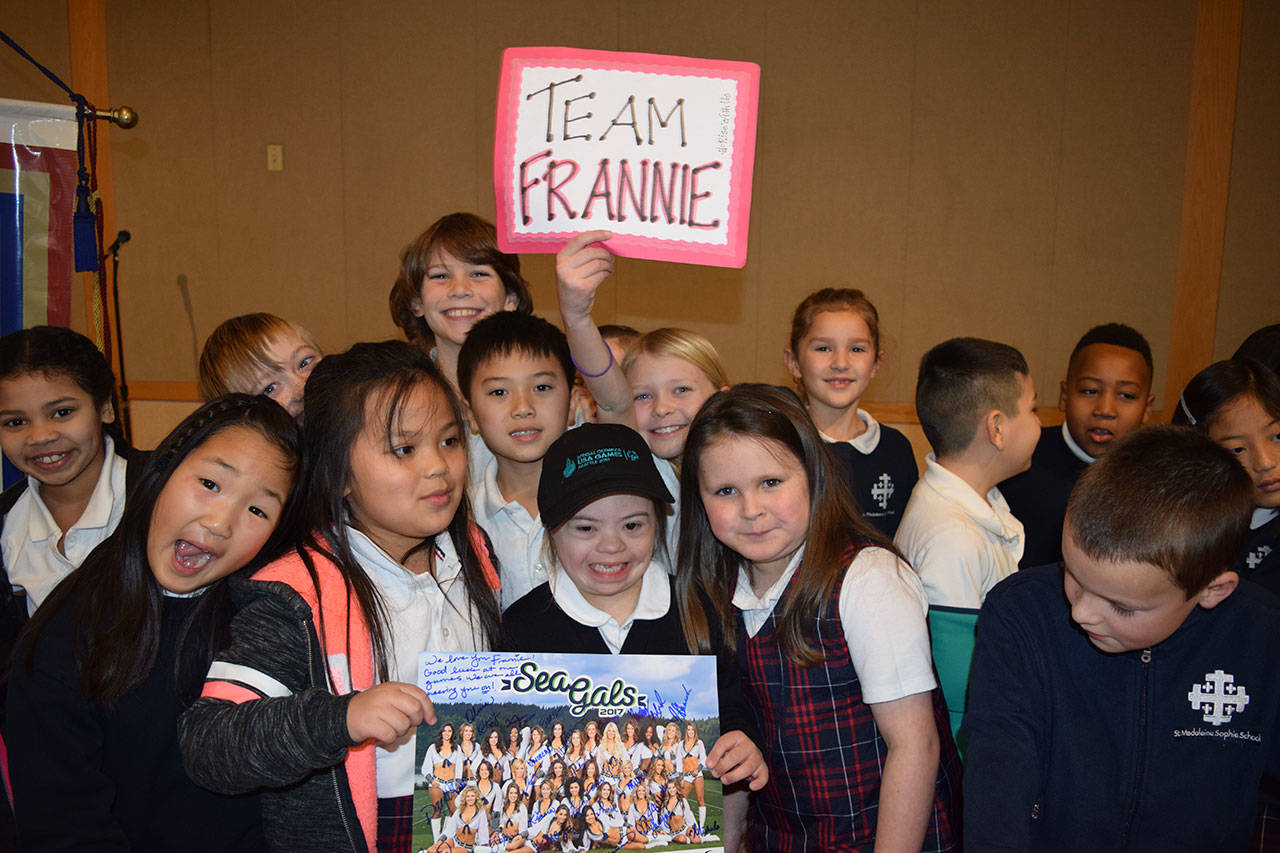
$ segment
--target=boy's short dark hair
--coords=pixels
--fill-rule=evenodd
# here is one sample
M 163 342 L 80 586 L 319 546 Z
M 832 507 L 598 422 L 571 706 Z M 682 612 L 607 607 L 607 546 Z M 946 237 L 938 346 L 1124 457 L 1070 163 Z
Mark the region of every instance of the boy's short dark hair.
M 964 451 L 972 441 L 982 418 L 990 411 L 997 410 L 1011 416 L 1015 414 L 1021 392 L 1020 377 L 1030 375 L 1025 359 L 1017 349 L 1006 344 L 970 337 L 950 339 L 930 349 L 921 359 L 915 397 L 918 417 L 926 437 L 939 457 Z
M 1083 348 L 1093 344 L 1106 344 L 1134 350 L 1141 355 L 1147 367 L 1149 378 L 1153 373 L 1153 362 L 1150 345 L 1144 336 L 1134 328 L 1122 323 L 1109 323 L 1092 327 L 1079 339 L 1071 353 L 1068 364 L 1070 365 Z
M 1168 426 L 1140 428 L 1121 439 L 1081 475 L 1069 499 L 1065 524 L 1082 552 L 1093 559 L 1148 563 L 1164 569 L 1189 599 L 1232 565 L 1244 544 L 1254 503 L 1252 478 L 1228 450 L 1190 429 Z
M 552 357 L 562 367 L 567 384 L 571 386 L 574 380 L 575 369 L 566 336 L 561 330 L 543 318 L 513 311 L 499 311 L 481 320 L 471 328 L 458 356 L 457 372 L 459 388 L 464 397 L 470 402 L 472 380 L 478 368 L 490 360 L 518 352 L 537 357 Z

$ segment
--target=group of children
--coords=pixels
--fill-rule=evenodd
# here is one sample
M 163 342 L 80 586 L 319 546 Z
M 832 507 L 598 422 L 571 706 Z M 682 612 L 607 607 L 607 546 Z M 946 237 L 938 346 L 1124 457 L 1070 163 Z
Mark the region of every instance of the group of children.
M 305 330 L 270 314 L 237 316 L 214 331 L 200 359 L 200 391 L 209 399 L 148 456 L 126 447 L 115 430 L 111 372 L 92 344 L 67 330 L 31 329 L 0 340 L 0 446 L 26 478 L 2 497 L 5 653 L 12 649 L 5 730 L 18 835 L 24 845 L 410 850 L 415 782 L 424 778 L 436 808 L 433 849 L 645 848 L 703 832 L 704 769 L 724 783 L 722 834 L 726 849 L 959 849 L 1123 846 L 1215 848 L 1249 837 L 1263 775 L 1280 776 L 1280 696 L 1265 676 L 1280 654 L 1280 602 L 1242 577 L 1280 588 L 1280 378 L 1253 359 L 1222 361 L 1196 376 L 1177 405 L 1189 428 L 1150 428 L 1152 356 L 1140 333 L 1115 323 L 1089 330 L 1071 354 L 1059 401 L 1065 424 L 1042 430 L 1027 362 L 1006 344 L 961 337 L 937 345 L 921 359 L 915 407 L 933 451 L 919 480 L 908 440 L 858 406 L 883 360 L 877 311 L 860 290 L 820 289 L 797 306 L 784 362 L 798 389 L 731 382 L 711 343 L 686 329 L 598 328 L 590 318 L 595 292 L 614 269 L 605 231 L 574 236 L 556 258 L 560 329 L 535 315 L 517 257 L 499 252 L 492 225 L 468 213 L 441 218 L 405 251 L 389 305 L 408 342 L 361 343 L 325 358 Z M 629 742 L 630 775 L 570 768 L 573 733 L 485 739 L 472 762 L 475 732 L 446 726 L 420 766 L 413 732 L 436 713 L 414 678 L 418 651 L 716 654 L 722 733 L 690 771 L 639 751 L 635 728 L 598 734 Z

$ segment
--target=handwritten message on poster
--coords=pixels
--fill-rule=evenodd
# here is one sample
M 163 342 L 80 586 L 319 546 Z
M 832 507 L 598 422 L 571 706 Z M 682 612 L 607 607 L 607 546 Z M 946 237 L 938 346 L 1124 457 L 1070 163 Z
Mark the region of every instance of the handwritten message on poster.
M 421 653 L 418 684 L 431 696 L 438 721 L 418 727 L 415 744 L 413 849 L 426 849 L 443 838 L 481 849 L 618 849 L 630 845 L 652 851 L 677 850 L 722 853 L 723 790 L 706 766 L 707 754 L 720 734 L 715 657 L 704 656 L 601 655 L 503 653 Z
M 500 248 L 510 252 L 556 252 L 573 233 L 606 228 L 615 234 L 607 245 L 616 255 L 741 268 L 746 259 L 760 67 L 752 63 L 645 54 L 538 47 L 506 49 L 499 91 L 494 167 Z

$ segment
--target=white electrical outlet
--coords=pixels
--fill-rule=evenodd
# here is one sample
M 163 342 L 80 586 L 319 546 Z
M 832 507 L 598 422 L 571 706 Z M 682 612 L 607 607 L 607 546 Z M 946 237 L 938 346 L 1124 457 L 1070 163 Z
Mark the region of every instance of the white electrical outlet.
M 284 170 L 283 151 L 283 145 L 277 144 L 269 144 L 267 147 L 267 171 L 279 172 Z

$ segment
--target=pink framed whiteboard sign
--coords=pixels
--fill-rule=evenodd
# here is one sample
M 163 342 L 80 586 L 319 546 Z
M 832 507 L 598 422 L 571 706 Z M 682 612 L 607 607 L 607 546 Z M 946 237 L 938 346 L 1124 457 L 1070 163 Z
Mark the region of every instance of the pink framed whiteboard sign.
M 498 99 L 494 168 L 499 248 L 508 252 L 556 252 L 574 233 L 605 228 L 615 235 L 606 245 L 621 256 L 738 268 L 746 262 L 760 69 L 755 63 L 551 47 L 524 47 L 505 50 Z

